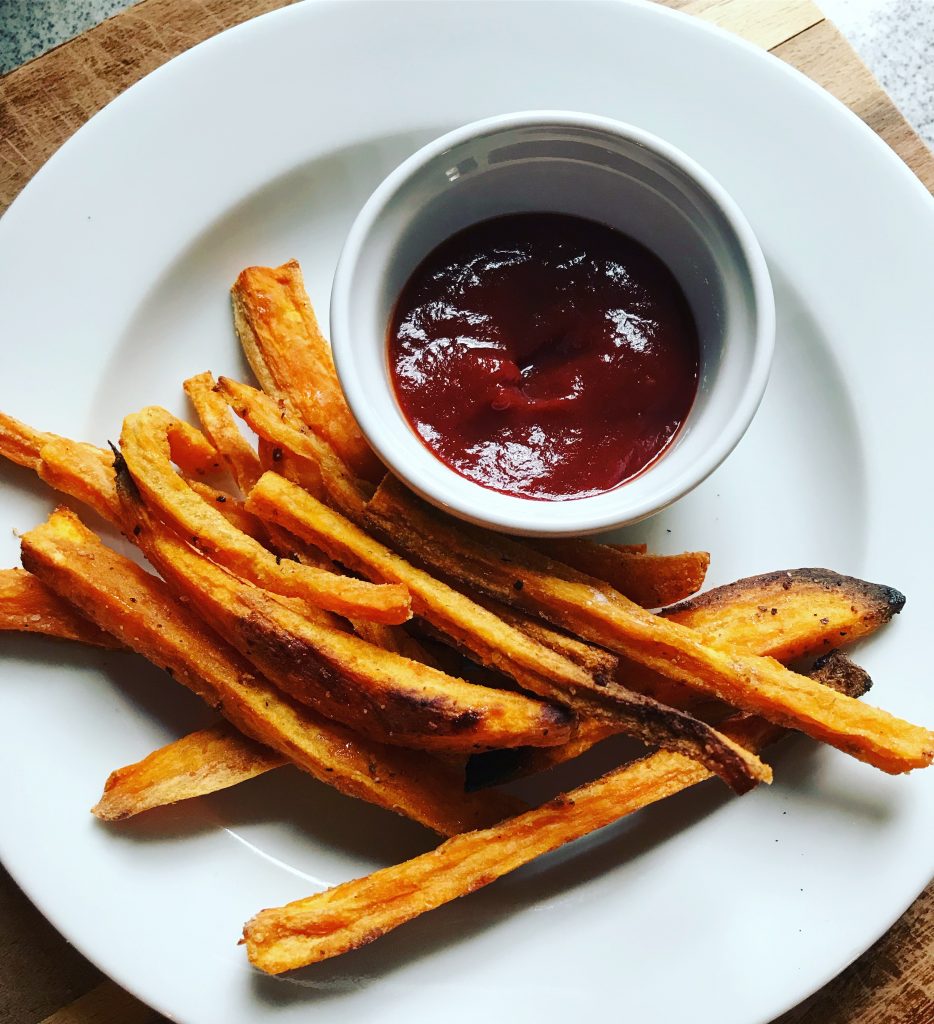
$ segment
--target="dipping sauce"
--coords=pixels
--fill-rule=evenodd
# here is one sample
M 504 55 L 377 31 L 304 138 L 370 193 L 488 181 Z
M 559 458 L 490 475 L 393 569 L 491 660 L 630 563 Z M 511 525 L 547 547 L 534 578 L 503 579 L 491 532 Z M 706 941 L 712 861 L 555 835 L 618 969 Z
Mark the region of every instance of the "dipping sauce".
M 698 387 L 699 341 L 690 308 L 674 276 L 657 256 L 627 236 L 596 222 L 560 214 L 520 214 L 495 218 L 470 227 L 439 245 L 415 270 L 400 295 L 389 330 L 389 359 L 397 400 L 415 432 L 439 459 L 467 478 L 497 491 L 542 500 L 567 500 L 607 492 L 641 473 L 667 449 L 689 412 Z

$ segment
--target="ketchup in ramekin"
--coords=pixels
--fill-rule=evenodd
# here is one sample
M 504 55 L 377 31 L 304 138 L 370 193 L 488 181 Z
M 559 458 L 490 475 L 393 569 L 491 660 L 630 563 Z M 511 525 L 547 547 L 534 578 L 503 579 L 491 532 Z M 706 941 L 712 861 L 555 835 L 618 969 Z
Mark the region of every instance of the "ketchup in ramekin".
M 700 349 L 697 329 L 685 296 L 668 267 L 647 248 L 603 224 L 566 214 L 536 213 L 497 217 L 468 227 L 434 249 L 409 278 L 397 302 L 389 331 L 389 362 L 398 403 L 421 440 L 440 460 L 463 476 L 496 491 L 545 501 L 582 498 L 609 491 L 639 475 L 666 451 L 689 413 L 697 391 Z

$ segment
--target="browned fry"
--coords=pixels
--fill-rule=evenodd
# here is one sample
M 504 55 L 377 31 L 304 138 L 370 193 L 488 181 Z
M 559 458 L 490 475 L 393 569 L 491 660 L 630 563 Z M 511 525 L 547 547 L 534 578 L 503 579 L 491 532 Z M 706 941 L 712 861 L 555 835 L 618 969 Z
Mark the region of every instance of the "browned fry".
M 375 585 L 288 560 L 278 559 L 260 544 L 232 526 L 217 509 L 194 493 L 190 487 L 171 467 L 166 436 L 174 417 L 162 409 L 151 407 L 125 418 L 121 438 L 121 450 L 134 481 L 153 510 L 176 530 L 214 559 L 242 577 L 277 593 L 301 598 L 310 604 L 333 612 L 394 624 L 404 621 L 410 616 L 409 601 L 405 588 L 397 585 Z
M 273 749 L 320 780 L 345 793 L 412 818 L 443 835 L 451 835 L 515 813 L 516 801 L 500 795 L 481 802 L 463 793 L 462 775 L 450 771 L 431 755 L 375 743 L 296 704 L 253 670 L 252 666 L 173 597 L 166 584 L 107 547 L 67 509 L 57 509 L 47 522 L 22 537 L 23 564 L 56 593 L 63 594 L 96 624 L 157 665 L 168 669 L 175 679 L 200 696 L 249 737 Z
M 435 668 L 441 668 L 437 661 L 416 638 L 412 636 L 402 627 L 394 627 L 355 619 L 352 624 L 356 634 L 369 643 L 407 658 Z
M 307 542 L 319 546 L 332 558 L 371 579 L 399 583 L 409 588 L 415 612 L 429 621 L 440 631 L 460 642 L 485 663 L 520 681 L 528 674 L 548 673 L 571 686 L 586 686 L 591 680 L 582 669 L 531 640 L 461 594 L 411 565 L 333 510 L 312 498 L 299 487 L 273 473 L 266 473 L 248 497 L 246 507 L 267 522 L 277 523 Z
M 661 614 L 698 631 L 704 638 L 729 644 L 742 653 L 768 655 L 783 661 L 827 649 L 829 624 L 833 624 L 837 643 L 868 636 L 901 610 L 905 597 L 894 589 L 824 570 L 800 569 L 752 577 L 713 590 Z M 547 750 L 531 749 L 478 755 L 468 762 L 468 785 L 474 788 L 499 784 L 521 776 L 537 773 L 576 757 L 615 731 L 599 723 L 583 721 L 569 744 Z M 697 690 L 675 683 L 640 665 L 625 660 L 619 670 L 629 685 L 679 706 L 694 708 L 703 697 Z
M 272 682 L 295 699 L 375 740 L 419 749 L 469 752 L 476 749 L 528 745 L 550 745 L 568 740 L 572 717 L 564 710 L 517 695 L 474 685 L 370 644 L 350 634 L 308 620 L 265 591 L 238 579 L 203 557 L 150 517 L 138 501 L 129 479 L 118 473 L 117 485 L 138 545 L 176 593 L 183 596 L 216 630 Z
M 607 546 L 624 553 L 635 554 L 645 554 L 647 551 L 647 544 L 643 543 L 637 544 L 618 544 L 612 543 L 607 545 Z
M 651 555 L 593 542 L 583 539 L 559 538 L 529 540 L 525 542 L 538 551 L 559 562 L 606 583 L 636 603 L 649 608 L 654 608 L 680 601 L 698 591 L 702 585 L 709 565 L 710 557 L 708 552 L 689 552 L 673 555 Z
M 586 671 L 597 681 L 602 683 L 612 678 L 618 667 L 619 657 L 604 649 L 584 642 L 564 632 L 553 628 L 540 620 L 483 595 L 476 595 L 476 602 L 533 640 L 566 658 Z
M 92 623 L 76 612 L 73 606 L 50 590 L 33 575 L 20 568 L 0 569 L 0 630 L 38 633 L 106 648 L 120 648 L 120 644 L 113 636 L 100 630 Z
M 153 752 L 137 763 L 115 770 L 107 779 L 102 796 L 91 812 L 99 819 L 109 821 L 123 820 L 145 811 L 228 788 L 288 763 L 282 755 L 248 738 L 224 721 L 214 726 L 192 733 Z
M 232 289 L 235 324 L 244 351 L 263 389 L 272 397 L 285 401 L 315 433 L 326 439 L 344 461 L 357 476 L 377 483 L 385 471 L 363 437 L 347 405 L 336 374 L 329 344 L 322 335 L 305 289 L 299 264 L 293 260 L 277 268 L 249 267 L 241 273 Z
M 502 824 L 450 839 L 431 852 L 281 907 L 262 911 L 244 926 L 243 937 L 251 963 L 267 973 L 278 974 L 354 950 L 427 911 L 471 893 L 532 860 L 607 825 L 628 814 L 709 778 L 711 774 L 697 763 L 678 754 L 660 751 L 608 774 Z M 756 751 L 779 737 L 783 731 L 759 718 L 737 715 L 722 726 L 736 741 Z M 848 672 L 839 666 L 822 677 L 831 685 L 850 685 L 854 697 L 869 680 L 860 670 Z
M 475 587 L 496 598 L 536 614 L 588 640 L 607 647 L 637 663 L 751 713 L 760 714 L 784 726 L 805 732 L 889 773 L 896 774 L 929 765 L 934 757 L 934 733 L 883 711 L 825 690 L 770 658 L 751 656 L 726 645 L 705 643 L 692 628 L 648 612 L 614 591 L 567 578 L 566 566 L 555 566 L 543 555 L 516 561 L 511 543 L 496 544 L 487 536 L 479 544 L 451 525 L 388 477 L 367 508 L 367 518 L 392 535 L 394 545 L 446 577 Z
M 136 764 L 116 770 L 109 778 L 102 798 L 91 811 L 104 820 L 118 820 L 152 809 L 228 788 L 286 763 L 286 758 L 245 736 L 227 723 L 222 723 L 179 739 L 154 752 Z M 394 636 L 401 629 L 366 622 L 366 627 L 378 631 L 387 631 Z M 118 646 L 110 634 L 100 633 L 107 645 Z M 431 657 L 412 639 L 424 659 Z M 412 656 L 412 648 L 398 652 Z M 86 623 L 88 629 L 97 629 L 92 624 Z
M 872 633 L 904 607 L 905 596 L 893 588 L 842 575 L 825 569 L 804 568 L 776 572 L 747 578 L 709 591 L 664 612 L 665 617 L 693 628 L 709 643 L 731 644 L 745 652 L 766 655 L 786 661 L 852 642 Z
M 263 470 L 256 452 L 241 433 L 232 417 L 227 400 L 218 393 L 212 373 L 205 372 L 185 380 L 183 387 L 194 407 L 204 432 L 216 449 L 221 459 L 244 494 L 249 491 L 262 474 Z
M 711 767 L 739 792 L 758 781 L 770 780 L 768 768 L 696 718 L 612 683 L 599 682 L 574 663 L 539 644 L 467 598 L 402 559 L 335 512 L 277 474 L 266 473 L 246 500 L 248 509 L 324 549 L 334 559 L 372 579 L 402 583 L 409 589 L 415 612 L 488 665 L 505 672 L 530 691 L 555 702 L 566 704 L 577 712 L 619 725 L 649 742 L 685 750 Z
M 255 389 L 222 376 L 217 384 L 233 409 L 259 437 L 272 445 L 271 454 L 275 470 L 295 478 L 294 482 L 315 494 L 320 487 L 329 503 L 355 521 L 360 517 L 369 489 L 356 479 L 329 444 L 312 432 L 299 430 L 290 422 L 273 400 Z

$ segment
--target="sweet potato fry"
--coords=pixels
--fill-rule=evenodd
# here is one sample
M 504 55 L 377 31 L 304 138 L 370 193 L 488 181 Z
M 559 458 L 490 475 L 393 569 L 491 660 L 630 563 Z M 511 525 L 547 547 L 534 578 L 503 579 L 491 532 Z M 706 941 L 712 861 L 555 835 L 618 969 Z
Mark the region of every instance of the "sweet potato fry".
M 328 441 L 357 476 L 377 482 L 386 471 L 364 439 L 345 401 L 335 370 L 329 344 L 323 337 L 307 295 L 298 262 L 293 260 L 277 268 L 249 267 L 241 273 L 232 289 L 235 324 L 244 352 L 264 390 L 272 397 L 286 401 L 309 427 Z
M 374 740 L 418 749 L 468 752 L 475 749 L 528 745 L 550 745 L 567 741 L 573 719 L 566 711 L 519 695 L 480 687 L 372 645 L 352 635 L 309 620 L 262 590 L 238 579 L 203 557 L 148 516 L 128 478 L 118 472 L 117 487 L 138 545 L 176 593 L 183 596 L 215 629 L 274 684 L 298 701 Z
M 107 779 L 102 796 L 91 812 L 105 822 L 123 820 L 145 811 L 229 788 L 287 763 L 283 756 L 248 738 L 224 721 L 214 726 L 192 733 L 153 752 L 137 763 L 115 770 Z
M 152 508 L 176 530 L 215 560 L 239 575 L 275 592 L 301 598 L 313 605 L 334 612 L 394 624 L 404 621 L 410 616 L 408 596 L 404 588 L 397 585 L 375 585 L 286 560 L 278 559 L 256 541 L 232 527 L 220 512 L 198 496 L 171 467 L 166 436 L 174 417 L 162 409 L 151 407 L 125 418 L 121 438 L 121 451 L 134 481 Z
M 171 459 L 184 473 L 194 476 L 207 476 L 221 471 L 223 467 L 221 459 L 215 448 L 200 430 L 185 421 L 172 417 L 168 423 L 166 433 Z
M 73 606 L 50 590 L 33 575 L 20 568 L 0 570 L 0 630 L 38 633 L 111 649 L 118 648 L 122 645 L 109 634 L 102 631 L 76 611 Z
M 450 839 L 435 850 L 279 908 L 262 911 L 244 926 L 243 938 L 251 964 L 268 973 L 278 974 L 356 949 L 425 912 L 481 888 L 531 860 L 609 824 L 630 813 L 709 778 L 711 774 L 695 761 L 663 750 L 619 769 L 497 826 Z M 722 726 L 736 741 L 756 751 L 781 736 L 782 730 L 761 719 L 737 714 Z M 852 696 L 858 695 L 868 678 L 858 670 L 852 674 L 840 669 L 826 676 L 828 683 L 853 685 Z
M 769 781 L 768 768 L 697 719 L 612 683 L 599 682 L 574 663 L 534 641 L 473 602 L 408 563 L 310 495 L 274 473 L 266 473 L 249 494 L 246 508 L 323 548 L 333 558 L 375 580 L 403 582 L 412 597 L 414 611 L 487 664 L 507 673 L 525 688 L 545 698 L 568 706 L 577 712 L 617 724 L 649 742 L 680 749 L 708 764 L 738 791 L 744 791 L 757 781 Z
M 555 566 L 543 555 L 516 561 L 510 541 L 495 545 L 487 536 L 478 544 L 388 478 L 367 507 L 367 518 L 392 535 L 394 546 L 447 577 L 475 587 L 497 599 L 542 616 L 554 624 L 731 705 L 801 731 L 894 775 L 929 765 L 934 757 L 934 732 L 822 688 L 771 659 L 743 654 L 732 646 L 705 644 L 691 628 L 646 611 L 613 591 L 568 578 L 565 566 Z
M 215 508 L 235 528 L 265 546 L 269 546 L 269 536 L 265 524 L 255 516 L 245 510 L 242 499 L 197 480 L 187 480 L 188 486 L 200 497 Z M 113 474 L 113 466 L 110 473 Z
M 320 501 L 327 498 L 322 479 L 322 475 L 317 463 L 297 455 L 289 449 L 273 443 L 263 437 L 258 437 L 258 453 L 263 470 L 276 472 L 307 490 Z
M 274 473 L 266 473 L 247 497 L 246 507 L 267 522 L 278 523 L 303 540 L 322 548 L 332 558 L 374 580 L 393 582 L 406 586 L 412 597 L 413 609 L 445 634 L 454 637 L 486 664 L 518 679 L 526 674 L 549 673 L 570 686 L 587 686 L 591 679 L 582 669 L 527 638 L 472 601 L 408 563 L 336 512 L 311 497 L 300 488 Z
M 329 503 L 351 519 L 358 520 L 370 489 L 354 478 L 349 469 L 327 442 L 310 431 L 301 431 L 291 424 L 273 400 L 255 389 L 222 376 L 217 384 L 237 415 L 241 417 L 260 438 L 272 445 L 272 456 L 276 471 L 287 470 L 294 481 L 314 494 L 321 490 Z
M 114 453 L 53 435 L 41 435 L 51 440 L 42 440 L 35 461 L 38 475 L 53 488 L 78 499 L 109 521 L 118 524 L 121 514 L 114 487 Z M 187 483 L 192 490 L 215 508 L 236 529 L 246 534 L 281 557 L 334 571 L 333 563 L 285 532 L 263 523 L 244 510 L 242 501 L 213 487 L 202 480 L 188 479 Z
M 586 643 L 562 631 L 556 630 L 540 620 L 479 594 L 474 600 L 489 611 L 530 638 L 581 667 L 598 681 L 609 680 L 617 670 L 619 661 L 618 657 L 605 649 Z
M 152 753 L 138 763 L 117 770 L 110 775 L 101 799 L 91 811 L 103 820 L 120 820 L 151 809 L 225 789 L 287 763 L 287 759 L 265 746 L 253 741 L 225 722 L 221 722 L 214 726 L 181 738 Z M 368 627 L 393 633 L 400 628 L 367 623 Z M 106 645 L 118 646 L 109 634 L 101 633 Z M 420 654 L 426 659 L 430 656 L 423 649 Z
M 16 464 L 37 472 L 39 463 L 39 451 L 42 445 L 51 435 L 39 431 L 0 411 L 0 456 Z
M 660 555 L 621 550 L 617 547 L 596 543 L 583 539 L 550 538 L 546 539 L 529 539 L 524 542 L 538 551 L 585 574 L 608 583 L 616 590 L 643 607 L 654 608 L 680 601 L 698 591 L 703 584 L 710 559 L 708 552 L 689 552 L 673 555 Z
M 212 373 L 205 372 L 184 380 L 183 387 L 194 407 L 204 432 L 216 449 L 221 459 L 243 493 L 247 493 L 262 474 L 263 470 L 256 452 L 240 432 L 232 416 L 226 399 L 219 394 Z
M 783 661 L 827 649 L 829 624 L 833 626 L 835 642 L 840 644 L 871 634 L 903 608 L 905 597 L 894 589 L 824 570 L 803 569 L 765 574 L 717 588 L 661 614 L 698 631 L 704 638 L 729 644 L 742 653 L 772 656 Z M 467 784 L 472 788 L 500 784 L 519 777 L 540 772 L 578 756 L 614 731 L 599 723 L 581 721 L 576 735 L 568 744 L 546 750 L 532 748 L 476 755 L 467 764 Z M 620 667 L 621 676 L 630 686 L 659 698 L 662 686 L 668 687 L 665 698 L 691 710 L 704 696 L 684 685 L 679 693 L 670 688 L 679 685 L 638 664 L 626 661 Z
M 662 613 L 668 619 L 695 628 L 707 643 L 725 643 L 745 652 L 771 656 L 784 662 L 857 640 L 873 632 L 904 607 L 905 596 L 893 588 L 842 575 L 825 569 L 803 568 L 750 577 L 707 592 Z
M 110 451 L 84 442 L 74 441 L 52 433 L 39 431 L 0 412 L 0 455 L 35 472 L 50 486 L 87 504 L 106 520 L 115 521 L 115 499 L 112 477 L 112 455 Z M 176 420 L 168 436 L 172 460 L 187 472 L 203 476 L 219 465 L 215 450 L 195 428 Z M 44 448 L 47 458 L 41 457 Z
M 57 509 L 47 522 L 22 537 L 23 564 L 56 593 L 65 594 L 90 620 L 157 665 L 169 669 L 174 678 L 200 696 L 249 737 L 272 748 L 315 777 L 340 791 L 414 819 L 445 836 L 514 814 L 518 802 L 501 794 L 481 802 L 463 793 L 462 778 L 430 755 L 375 743 L 294 703 L 258 674 L 240 656 L 172 596 L 166 584 L 108 548 L 67 509 Z
M 362 639 L 376 646 L 429 666 L 436 668 L 440 667 L 437 661 L 416 638 L 408 634 L 404 627 L 394 627 L 355 619 L 352 624 L 355 633 Z

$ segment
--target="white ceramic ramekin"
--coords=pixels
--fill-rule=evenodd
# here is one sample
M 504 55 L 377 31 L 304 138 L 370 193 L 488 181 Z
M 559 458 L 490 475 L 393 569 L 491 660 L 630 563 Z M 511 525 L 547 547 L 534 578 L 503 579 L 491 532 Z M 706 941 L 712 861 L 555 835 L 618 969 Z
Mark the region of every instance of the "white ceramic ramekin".
M 719 183 L 685 154 L 641 129 L 601 117 L 569 112 L 541 111 L 505 115 L 470 124 L 433 141 L 405 161 L 382 182 L 358 214 L 342 251 L 332 288 L 330 324 L 336 367 L 348 401 L 366 437 L 390 469 L 423 497 L 463 519 L 512 533 L 547 536 L 591 533 L 638 521 L 666 507 L 703 481 L 731 452 L 749 425 L 765 390 L 774 346 L 774 299 L 764 258 L 746 218 Z M 700 334 L 701 360 L 698 393 L 689 416 L 666 453 L 638 477 L 601 495 L 563 501 L 543 501 L 495 492 L 463 477 L 437 459 L 411 428 L 395 399 L 387 353 L 387 332 L 397 297 L 415 267 L 440 242 L 473 223 L 502 214 L 533 211 L 572 214 L 602 222 L 636 239 L 660 256 L 676 276 L 691 306 Z

